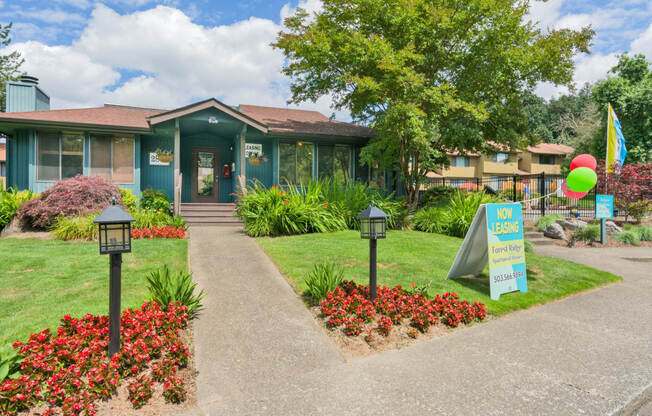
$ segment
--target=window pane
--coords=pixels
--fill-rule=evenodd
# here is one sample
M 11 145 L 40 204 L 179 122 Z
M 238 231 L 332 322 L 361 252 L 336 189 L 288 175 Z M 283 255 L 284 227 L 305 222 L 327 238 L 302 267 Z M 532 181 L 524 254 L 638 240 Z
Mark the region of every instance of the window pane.
M 334 147 L 326 145 L 319 145 L 318 152 L 318 175 L 319 179 L 321 179 L 333 177 L 333 167 Z
M 296 145 L 292 143 L 279 143 L 279 180 L 281 185 L 294 184 L 296 181 Z
M 90 174 L 93 176 L 100 176 L 110 180 L 111 178 L 111 148 L 112 136 L 108 135 L 92 135 L 90 145 L 91 160 L 90 167 Z
M 60 179 L 59 176 L 59 133 L 43 133 L 39 132 L 37 135 L 37 149 L 38 153 L 37 158 L 37 180 L 41 181 L 56 180 Z
M 115 137 L 113 141 L 113 181 L 117 183 L 134 183 L 134 137 Z
M 350 155 L 351 157 L 350 147 L 346 146 L 335 146 L 335 152 L 334 159 L 335 167 L 334 178 L 341 184 L 348 183 L 350 175 Z
M 61 165 L 62 163 L 61 173 L 62 179 L 68 178 L 83 174 L 84 136 L 80 134 L 63 134 L 61 140 Z
M 493 161 L 499 163 L 504 163 L 508 161 L 508 157 L 509 155 L 505 153 L 498 153 L 494 155 Z
M 313 145 L 312 143 L 299 142 L 296 147 L 297 151 L 297 179 L 299 185 L 306 185 L 312 180 L 313 176 Z M 302 145 L 298 144 L 302 143 Z
M 539 155 L 539 158 L 540 164 L 545 164 L 554 165 L 555 163 L 555 156 L 553 155 Z

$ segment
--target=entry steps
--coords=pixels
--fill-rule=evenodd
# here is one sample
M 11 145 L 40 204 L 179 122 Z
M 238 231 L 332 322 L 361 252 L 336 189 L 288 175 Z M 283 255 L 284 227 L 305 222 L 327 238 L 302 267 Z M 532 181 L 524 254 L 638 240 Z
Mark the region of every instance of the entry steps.
M 545 237 L 542 232 L 538 232 L 533 226 L 524 226 L 524 238 L 532 243 L 532 244 L 541 246 L 544 245 L 553 245 L 555 240 Z
M 181 215 L 186 221 L 189 226 L 242 226 L 242 222 L 239 218 L 235 216 L 236 205 L 232 203 L 182 203 L 180 209 Z

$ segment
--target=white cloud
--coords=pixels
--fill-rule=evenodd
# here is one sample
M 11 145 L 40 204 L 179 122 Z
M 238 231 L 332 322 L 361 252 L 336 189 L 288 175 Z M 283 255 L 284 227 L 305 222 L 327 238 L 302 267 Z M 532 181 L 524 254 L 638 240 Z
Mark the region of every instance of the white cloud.
M 36 20 L 48 23 L 65 24 L 81 24 L 86 22 L 86 18 L 79 14 L 66 12 L 58 9 L 42 9 L 32 8 L 26 9 L 16 8 L 11 11 L 12 18 L 19 17 Z
M 291 7 L 290 3 L 286 3 L 282 8 L 280 13 L 281 25 L 286 18 L 292 16 L 296 12 L 297 8 L 302 8 L 312 17 L 314 13 L 321 11 L 323 6 L 321 0 L 300 0 L 296 8 Z
M 88 0 L 55 0 L 57 3 L 67 5 L 81 9 L 87 9 L 91 7 L 91 2 Z
M 552 28 L 559 18 L 560 14 L 560 9 L 564 0 L 554 0 L 544 1 L 538 0 L 532 2 L 530 8 L 528 15 L 528 19 L 536 23 L 543 29 Z
M 631 44 L 631 53 L 641 53 L 645 55 L 649 59 L 647 60 L 652 60 L 652 22 L 649 27 L 634 40 Z

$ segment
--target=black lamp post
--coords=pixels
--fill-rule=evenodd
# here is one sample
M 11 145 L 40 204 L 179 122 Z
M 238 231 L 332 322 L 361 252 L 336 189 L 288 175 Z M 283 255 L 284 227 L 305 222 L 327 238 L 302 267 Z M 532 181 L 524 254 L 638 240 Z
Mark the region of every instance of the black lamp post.
M 110 305 L 109 316 L 110 320 L 109 343 L 109 358 L 113 357 L 120 349 L 120 326 L 121 304 L 121 275 L 122 253 L 126 253 L 131 252 L 131 223 L 136 220 L 121 207 L 115 204 L 115 198 L 113 198 L 112 203 L 93 221 L 99 225 L 99 244 L 100 254 L 110 254 L 110 296 L 109 301 Z
M 360 223 L 361 238 L 370 240 L 370 281 L 369 285 L 370 291 L 370 302 L 375 301 L 377 288 L 376 277 L 376 265 L 377 243 L 377 239 L 386 238 L 386 219 L 388 215 L 378 208 L 374 206 L 372 201 L 371 205 L 360 214 L 358 216 Z

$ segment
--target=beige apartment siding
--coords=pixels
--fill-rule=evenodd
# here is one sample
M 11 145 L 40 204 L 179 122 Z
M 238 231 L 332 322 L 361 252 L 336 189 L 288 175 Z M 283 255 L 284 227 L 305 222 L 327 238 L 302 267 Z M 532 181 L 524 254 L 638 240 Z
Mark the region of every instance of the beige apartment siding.
M 528 151 L 526 151 L 522 153 L 518 163 L 518 168 L 523 171 L 527 172 L 531 172 L 530 171 L 532 164 L 532 154 Z
M 540 154 L 532 154 L 531 158 L 532 160 L 531 167 L 529 171 L 530 173 L 535 174 L 545 173 L 548 174 L 557 175 L 561 174 L 561 164 L 563 163 L 564 157 L 559 155 L 554 155 L 554 165 L 544 164 L 538 163 Z
M 478 170 L 479 162 L 479 157 L 469 157 L 469 167 L 461 167 L 449 166 L 442 169 L 439 173 L 443 176 L 447 178 L 474 178 L 482 175 L 480 173 Z M 449 164 L 452 163 L 452 156 L 448 156 Z
M 482 168 L 481 172 L 485 175 L 489 174 L 490 175 L 513 174 L 517 172 L 518 166 L 518 154 L 510 154 L 507 163 L 499 163 L 493 162 L 493 155 L 482 156 Z

